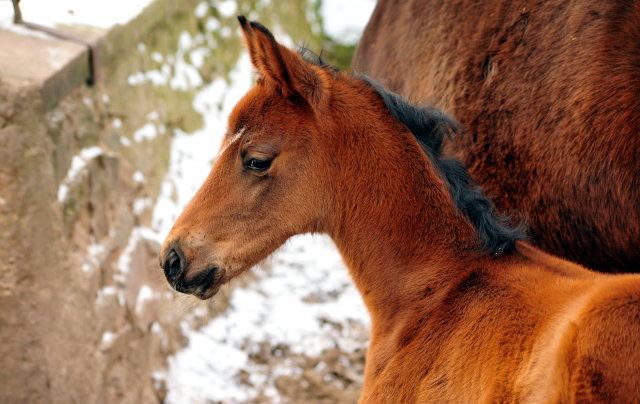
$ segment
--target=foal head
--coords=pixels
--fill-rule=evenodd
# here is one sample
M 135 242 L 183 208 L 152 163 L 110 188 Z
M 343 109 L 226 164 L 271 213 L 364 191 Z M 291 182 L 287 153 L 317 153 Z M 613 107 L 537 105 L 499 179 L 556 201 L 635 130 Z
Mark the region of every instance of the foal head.
M 228 129 L 210 175 L 175 223 L 162 248 L 160 262 L 170 283 L 178 290 L 205 299 L 214 295 L 221 285 L 264 259 L 294 234 L 321 231 L 327 203 L 322 190 L 331 179 L 326 146 L 321 148 L 322 136 L 317 135 L 327 123 L 318 119 L 328 107 L 331 71 L 306 62 L 296 53 L 278 44 L 268 30 L 260 24 L 238 17 L 252 62 L 258 74 L 257 83 L 239 102 L 229 117 Z
M 403 261 L 426 256 L 425 244 L 440 245 L 440 250 L 466 250 L 476 244 L 488 252 L 498 254 L 511 248 L 519 235 L 493 214 L 493 204 L 475 187 L 459 162 L 441 157 L 440 151 L 447 127 L 456 127 L 456 122 L 438 110 L 417 108 L 365 79 L 349 77 L 322 63 L 309 63 L 296 53 L 278 44 L 263 25 L 239 18 L 252 62 L 259 75 L 256 85 L 242 98 L 229 117 L 228 130 L 209 177 L 177 220 L 162 248 L 159 261 L 174 289 L 205 299 L 214 295 L 220 286 L 264 259 L 293 235 L 310 232 L 330 233 L 339 248 L 346 245 L 354 248 L 358 257 L 367 256 L 380 262 L 399 257 Z

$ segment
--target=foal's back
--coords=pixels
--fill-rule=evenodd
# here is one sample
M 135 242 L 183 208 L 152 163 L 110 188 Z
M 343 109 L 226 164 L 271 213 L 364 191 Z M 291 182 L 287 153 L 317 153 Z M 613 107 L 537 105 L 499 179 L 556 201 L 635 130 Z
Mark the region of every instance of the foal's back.
M 391 336 L 400 349 L 375 379 L 375 385 L 365 386 L 362 403 L 410 402 L 431 403 L 492 403 L 507 402 L 530 403 L 638 403 L 640 399 L 640 277 L 636 275 L 602 275 L 544 253 L 524 243 L 519 243 L 518 252 L 499 260 L 483 257 L 468 263 L 450 289 L 440 297 L 439 304 L 430 308 L 409 310 L 414 313 Z M 400 380 L 407 384 L 406 395 L 389 397 L 385 392 L 392 391 Z
M 437 0 L 379 0 L 356 53 L 352 67 L 417 102 L 435 101 L 464 124 L 470 134 L 457 151 L 474 177 L 493 198 L 500 210 L 525 212 L 528 216 L 535 242 L 544 250 L 601 271 L 640 272 L 640 88 L 640 1 L 601 0 L 525 2 L 482 0 L 443 1 Z
M 534 270 L 525 270 L 527 280 L 521 283 L 531 304 L 530 309 L 544 314 L 534 328 L 537 335 L 532 346 L 531 357 L 518 368 L 517 392 L 525 403 L 640 403 L 640 275 L 600 275 L 543 253 L 529 246 L 522 246 L 521 250 L 527 261 L 533 264 Z

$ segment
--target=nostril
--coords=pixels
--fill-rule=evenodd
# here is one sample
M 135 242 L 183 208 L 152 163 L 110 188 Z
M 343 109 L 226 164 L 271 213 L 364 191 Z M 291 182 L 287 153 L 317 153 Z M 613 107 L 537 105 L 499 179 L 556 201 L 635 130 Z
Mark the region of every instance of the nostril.
M 169 264 L 170 272 L 174 273 L 180 270 L 180 260 L 177 254 L 173 249 L 171 255 Z
M 181 268 L 181 261 L 179 256 L 175 249 L 172 249 L 167 256 L 164 263 L 163 267 L 166 277 L 170 280 L 174 279 L 179 275 Z

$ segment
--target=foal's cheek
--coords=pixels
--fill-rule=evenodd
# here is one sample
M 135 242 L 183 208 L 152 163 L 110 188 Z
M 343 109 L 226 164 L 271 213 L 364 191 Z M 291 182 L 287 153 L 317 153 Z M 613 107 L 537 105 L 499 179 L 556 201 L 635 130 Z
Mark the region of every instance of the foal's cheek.
M 254 176 L 251 179 L 251 184 L 246 189 L 246 195 L 249 201 L 254 205 L 258 207 L 266 204 L 273 199 L 274 178 L 268 175 L 263 176 Z

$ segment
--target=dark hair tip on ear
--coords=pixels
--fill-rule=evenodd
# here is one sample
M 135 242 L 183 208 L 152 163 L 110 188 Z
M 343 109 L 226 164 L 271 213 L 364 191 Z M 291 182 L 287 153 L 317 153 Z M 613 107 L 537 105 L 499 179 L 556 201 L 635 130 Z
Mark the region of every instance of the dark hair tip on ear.
M 273 35 L 265 26 L 258 22 L 253 21 L 249 24 L 254 28 L 255 28 L 259 30 L 270 38 L 275 41 L 275 39 L 273 36 Z
M 238 15 L 237 18 L 243 28 L 246 28 L 247 24 L 247 20 L 245 16 L 241 15 Z

